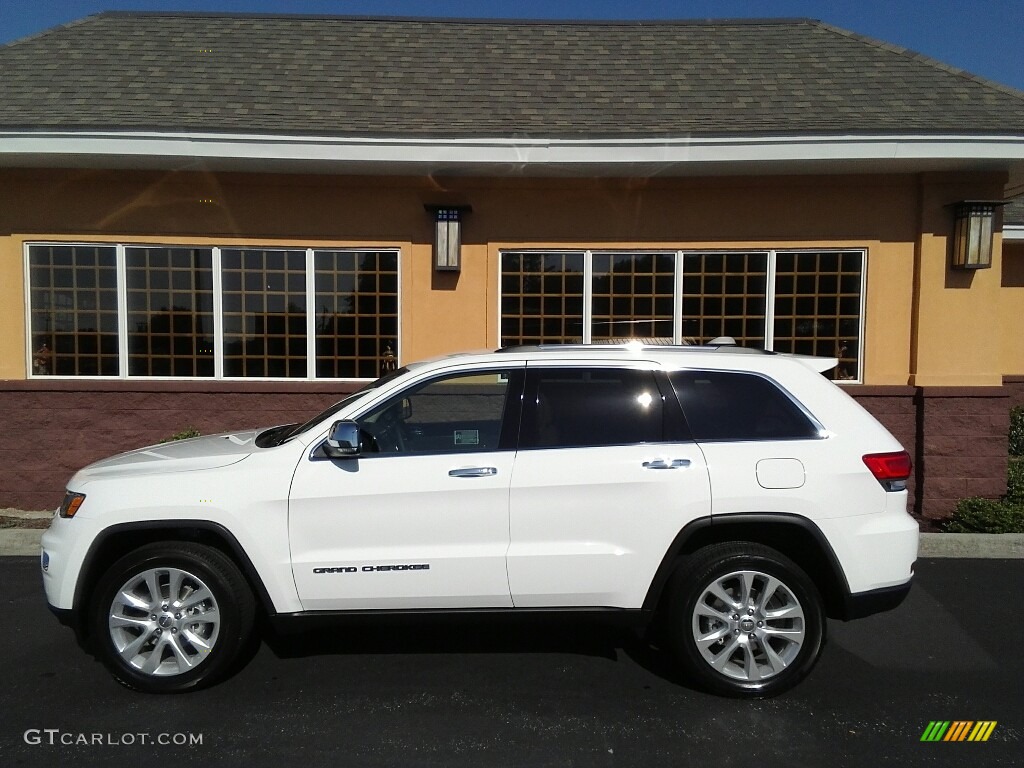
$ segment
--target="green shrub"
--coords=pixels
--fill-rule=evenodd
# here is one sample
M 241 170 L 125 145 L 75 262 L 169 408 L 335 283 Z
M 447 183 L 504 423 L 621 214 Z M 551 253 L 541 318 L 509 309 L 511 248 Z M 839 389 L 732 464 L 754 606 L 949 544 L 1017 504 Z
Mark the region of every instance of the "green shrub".
M 195 427 L 187 427 L 182 430 L 161 441 L 161 443 L 165 443 L 173 441 L 188 439 L 201 436 L 201 432 Z
M 1009 458 L 1007 478 L 1007 493 L 1002 499 L 996 500 L 977 497 L 963 499 L 958 502 L 952 515 L 942 526 L 944 531 L 958 533 L 1024 533 L 1024 405 L 1011 408 L 1009 434 Z
M 1011 457 L 1009 461 L 1007 483 L 1007 493 L 1004 499 L 1008 502 L 1018 504 L 1024 504 L 1024 459 Z
M 952 516 L 944 525 L 944 531 L 958 533 L 1024 533 L 1024 504 L 974 497 L 959 501 Z
M 1009 433 L 1009 456 L 1020 457 L 1024 456 L 1024 406 L 1017 406 L 1011 409 Z

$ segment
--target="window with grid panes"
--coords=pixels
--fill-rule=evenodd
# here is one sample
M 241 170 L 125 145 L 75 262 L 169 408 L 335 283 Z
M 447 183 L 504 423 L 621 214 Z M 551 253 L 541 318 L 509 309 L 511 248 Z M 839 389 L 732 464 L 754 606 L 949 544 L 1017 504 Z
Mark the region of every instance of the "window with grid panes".
M 592 340 L 597 341 L 624 339 L 672 339 L 675 255 L 652 253 L 594 253 L 592 272 Z
M 306 337 L 305 251 L 241 249 L 223 249 L 222 254 L 222 277 L 224 344 L 224 375 L 228 377 L 286 377 L 305 378 L 307 369 Z
M 116 250 L 114 246 L 84 245 L 34 245 L 29 249 L 30 313 L 30 337 L 33 375 L 119 376 L 118 313 Z
M 501 341 L 502 345 L 636 339 L 702 344 L 720 336 L 732 336 L 740 345 L 839 358 L 839 365 L 829 375 L 837 379 L 859 379 L 862 280 L 865 251 L 775 251 L 776 269 L 770 267 L 771 250 L 744 252 L 681 252 L 665 253 L 580 251 L 553 253 L 524 251 L 501 253 Z M 582 328 L 587 293 L 582 282 L 588 268 L 591 272 L 590 297 L 591 326 Z M 772 338 L 768 330 L 768 299 L 774 292 Z M 681 328 L 677 338 L 671 323 Z
M 134 376 L 210 377 L 214 376 L 214 306 L 212 248 L 127 247 L 125 251 L 128 349 L 128 375 Z
M 381 374 L 382 361 L 387 353 L 397 354 L 398 320 L 398 260 L 396 252 L 315 251 L 314 255 L 316 339 L 316 374 L 318 378 L 375 378 Z
M 507 252 L 502 254 L 501 342 L 503 346 L 523 344 L 560 343 L 579 343 L 583 338 L 584 272 L 584 253 L 527 253 Z
M 226 377 L 337 378 L 375 378 L 399 356 L 398 250 L 330 250 L 86 244 L 26 243 L 30 303 L 28 328 L 32 353 L 32 376 L 63 375 L 215 377 L 219 365 Z M 119 289 L 124 294 L 124 317 L 119 317 Z M 313 318 L 307 314 L 307 295 L 314 299 Z M 307 274 L 307 254 L 313 255 L 314 270 Z M 309 354 L 316 356 L 316 366 L 307 365 Z M 124 286 L 117 283 L 123 268 Z
M 774 346 L 777 351 L 839 358 L 839 363 L 834 373 L 836 379 L 857 379 L 859 375 L 862 279 L 864 255 L 859 251 L 827 252 L 778 252 L 776 256 Z
M 685 253 L 683 258 L 682 336 L 685 342 L 698 344 L 705 343 L 719 336 L 731 336 L 741 346 L 765 348 L 765 318 L 768 254 L 764 252 L 731 252 L 727 253 Z

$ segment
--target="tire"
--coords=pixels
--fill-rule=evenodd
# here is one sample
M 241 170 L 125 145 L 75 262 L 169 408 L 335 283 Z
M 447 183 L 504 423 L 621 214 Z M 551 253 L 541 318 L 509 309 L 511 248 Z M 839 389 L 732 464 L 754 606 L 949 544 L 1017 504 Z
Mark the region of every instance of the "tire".
M 247 582 L 233 561 L 219 550 L 202 544 L 168 541 L 143 546 L 118 560 L 100 579 L 91 608 L 91 635 L 96 653 L 118 681 L 129 688 L 148 693 L 176 693 L 205 687 L 228 675 L 252 634 L 256 602 Z
M 670 581 L 665 608 L 671 646 L 684 669 L 698 685 L 712 693 L 733 697 L 762 698 L 777 695 L 793 687 L 812 670 L 824 645 L 826 624 L 821 596 L 808 575 L 782 553 L 756 543 L 736 542 L 706 546 L 690 556 L 677 568 Z

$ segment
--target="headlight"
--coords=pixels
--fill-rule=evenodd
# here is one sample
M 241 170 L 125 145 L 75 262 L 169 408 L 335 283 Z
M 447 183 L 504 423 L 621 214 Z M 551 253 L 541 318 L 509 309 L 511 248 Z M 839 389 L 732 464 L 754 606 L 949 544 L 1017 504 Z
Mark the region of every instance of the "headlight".
M 60 517 L 67 518 L 72 518 L 77 512 L 86 498 L 85 494 L 79 493 L 67 492 L 61 505 L 58 511 Z

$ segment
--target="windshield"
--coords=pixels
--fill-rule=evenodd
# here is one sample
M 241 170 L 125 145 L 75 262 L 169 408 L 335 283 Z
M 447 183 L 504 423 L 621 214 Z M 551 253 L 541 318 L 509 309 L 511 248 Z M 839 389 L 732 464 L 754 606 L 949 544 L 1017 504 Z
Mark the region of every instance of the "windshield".
M 313 417 L 302 424 L 290 426 L 274 436 L 269 445 L 280 445 L 314 426 L 319 423 L 330 418 L 354 401 L 374 389 L 395 378 L 408 372 L 408 367 L 401 367 L 362 387 Z

